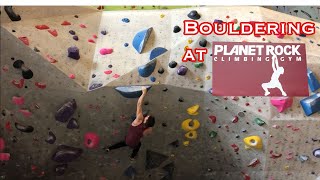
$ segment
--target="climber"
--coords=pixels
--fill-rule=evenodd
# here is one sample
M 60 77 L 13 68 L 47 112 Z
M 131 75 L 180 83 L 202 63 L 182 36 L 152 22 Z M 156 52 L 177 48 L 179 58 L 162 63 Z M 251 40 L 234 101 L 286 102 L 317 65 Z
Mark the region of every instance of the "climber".
M 144 86 L 142 89 L 142 94 L 139 99 L 137 103 L 136 119 L 132 122 L 129 128 L 126 136 L 124 140 L 117 143 L 105 149 L 106 152 L 110 152 L 108 151 L 115 149 L 122 147 L 128 146 L 133 149 L 132 153 L 130 157 L 130 160 L 134 160 L 141 146 L 141 144 L 140 139 L 144 136 L 151 134 L 152 130 L 152 126 L 153 127 L 155 123 L 155 119 L 153 116 L 149 115 L 144 116 L 143 113 L 142 108 L 144 97 L 146 96 L 147 90 Z

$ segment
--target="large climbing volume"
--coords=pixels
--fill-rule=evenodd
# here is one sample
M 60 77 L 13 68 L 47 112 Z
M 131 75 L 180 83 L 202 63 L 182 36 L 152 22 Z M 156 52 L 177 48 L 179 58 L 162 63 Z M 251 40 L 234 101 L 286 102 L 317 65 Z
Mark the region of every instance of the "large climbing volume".
M 301 100 L 300 103 L 306 115 L 309 116 L 315 113 L 320 111 L 320 93 L 317 93 L 313 95 Z

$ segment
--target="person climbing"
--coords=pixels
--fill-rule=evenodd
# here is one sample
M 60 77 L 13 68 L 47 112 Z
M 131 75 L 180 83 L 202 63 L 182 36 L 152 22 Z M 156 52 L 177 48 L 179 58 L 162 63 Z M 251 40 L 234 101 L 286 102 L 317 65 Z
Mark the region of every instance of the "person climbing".
M 279 80 L 280 75 L 284 74 L 284 69 L 283 67 L 279 67 L 278 60 L 276 56 L 277 55 L 273 55 L 272 60 L 272 64 L 273 74 L 272 74 L 270 82 L 266 83 L 264 83 L 260 86 L 264 89 L 265 93 L 264 95 L 267 96 L 271 93 L 267 90 L 270 88 L 278 88 L 281 92 L 283 97 L 288 95 L 285 93 Z
M 144 99 L 147 93 L 147 89 L 144 87 L 142 87 L 142 94 L 139 98 L 138 102 L 137 103 L 136 118 L 135 119 L 131 124 L 126 135 L 124 140 L 117 143 L 105 149 L 107 153 L 111 150 L 123 147 L 128 146 L 133 149 L 132 153 L 130 157 L 130 160 L 134 160 L 141 146 L 141 142 L 140 141 L 142 137 L 148 135 L 152 133 L 152 127 L 153 127 L 155 123 L 155 119 L 153 116 L 149 115 L 144 116 L 143 113 L 142 107 Z

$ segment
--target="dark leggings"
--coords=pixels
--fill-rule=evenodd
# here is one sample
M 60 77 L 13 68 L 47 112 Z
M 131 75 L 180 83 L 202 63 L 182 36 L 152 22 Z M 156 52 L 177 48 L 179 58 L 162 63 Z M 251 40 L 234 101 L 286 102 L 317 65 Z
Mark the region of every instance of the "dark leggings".
M 129 146 L 124 142 L 126 141 L 121 141 L 113 145 L 108 148 L 110 150 L 117 149 L 122 147 Z M 141 142 L 140 141 L 137 147 L 136 145 L 135 149 L 134 147 L 132 153 L 130 157 L 133 158 L 136 156 L 141 146 Z

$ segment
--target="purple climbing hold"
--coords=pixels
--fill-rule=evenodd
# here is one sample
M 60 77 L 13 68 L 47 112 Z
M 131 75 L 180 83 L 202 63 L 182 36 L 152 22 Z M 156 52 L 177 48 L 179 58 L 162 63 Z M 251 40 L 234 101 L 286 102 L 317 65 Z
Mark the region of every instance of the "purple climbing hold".
M 67 163 L 71 162 L 76 159 L 82 154 L 83 150 L 80 148 L 73 147 L 65 145 L 59 145 L 56 150 L 52 157 L 52 160 L 61 163 Z
M 207 91 L 211 94 L 213 93 L 213 89 L 211 88 Z
M 73 47 L 69 47 L 68 50 L 68 57 L 73 58 L 71 59 L 79 60 L 80 58 L 79 49 L 75 46 L 71 46 Z
M 75 31 L 71 30 L 68 32 L 72 35 L 75 35 L 76 34 Z
M 156 78 L 152 76 L 151 78 L 150 76 L 150 81 L 155 82 L 156 80 Z
M 76 42 L 77 41 L 79 40 L 78 36 L 74 35 L 76 36 L 73 36 L 73 38 Z
M 50 144 L 54 144 L 54 143 L 56 140 L 56 136 L 50 131 L 49 130 L 49 134 L 45 141 Z
M 107 33 L 107 31 L 106 30 L 102 30 L 101 33 L 102 35 L 106 35 Z
M 31 126 L 25 126 L 21 124 L 17 123 L 15 123 L 15 125 L 16 129 L 17 129 L 22 132 L 29 133 L 33 132 L 34 128 Z
M 68 129 L 79 129 L 79 125 L 76 119 L 75 118 L 71 118 L 68 123 L 67 126 Z
M 129 23 L 131 21 L 127 18 L 123 18 L 122 21 L 122 22 Z
M 92 83 L 94 84 L 90 85 L 89 89 L 90 91 L 98 88 L 103 86 L 103 84 L 101 83 Z
M 177 74 L 183 76 L 184 74 L 185 76 L 188 70 L 188 68 L 187 67 L 182 65 L 182 66 L 179 67 L 177 71 Z
M 66 122 L 71 118 L 75 111 L 77 107 L 77 105 L 75 99 L 73 99 L 67 102 L 58 109 L 55 115 L 55 119 L 58 121 L 62 122 Z
M 64 174 L 68 166 L 67 164 L 60 164 L 55 166 L 55 170 L 54 170 L 57 175 L 60 176 Z
M 191 19 L 196 20 L 200 19 L 201 16 L 200 16 L 196 10 L 192 10 L 192 12 L 191 10 L 187 16 Z
M 216 19 L 215 18 L 214 23 L 218 23 L 219 24 L 223 23 L 223 21 L 218 19 Z

